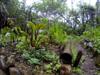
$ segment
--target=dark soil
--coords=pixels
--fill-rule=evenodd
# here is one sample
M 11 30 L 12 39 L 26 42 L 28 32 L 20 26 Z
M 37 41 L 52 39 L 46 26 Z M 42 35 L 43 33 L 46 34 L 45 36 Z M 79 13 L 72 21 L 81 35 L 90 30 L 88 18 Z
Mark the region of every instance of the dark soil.
M 83 75 L 100 75 L 96 73 L 98 72 L 96 71 L 100 70 L 100 68 L 98 68 L 95 66 L 95 62 L 93 61 L 95 61 L 92 53 L 86 50 L 82 53 L 84 53 L 83 58 L 84 56 L 84 60 L 82 64 L 80 65 L 83 72 Z

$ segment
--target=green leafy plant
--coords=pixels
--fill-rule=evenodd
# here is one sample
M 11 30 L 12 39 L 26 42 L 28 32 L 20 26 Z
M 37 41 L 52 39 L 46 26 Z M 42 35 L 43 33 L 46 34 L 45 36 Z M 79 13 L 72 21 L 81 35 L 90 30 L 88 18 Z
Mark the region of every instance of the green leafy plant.
M 23 57 L 28 61 L 28 63 L 35 65 L 38 65 L 44 63 L 42 62 L 47 63 L 49 64 L 45 64 L 44 67 L 47 73 L 49 72 L 49 73 L 53 71 L 57 71 L 60 67 L 60 65 L 59 56 L 54 53 L 54 52 L 47 50 L 42 49 L 38 50 L 34 50 L 34 49 L 30 51 L 26 50 L 24 50 L 22 56 Z
M 48 39 L 46 38 L 47 36 L 45 36 L 44 34 L 42 34 L 44 32 L 45 27 L 47 26 L 45 24 L 36 24 L 36 25 L 31 22 L 28 22 L 27 26 L 29 28 L 29 34 L 32 34 L 30 35 L 31 38 L 30 37 L 31 45 L 32 47 L 39 48 L 42 42 L 45 42 L 45 40 L 44 39 Z M 46 42 L 47 42 L 47 41 Z
M 85 38 L 90 40 L 91 41 L 92 41 L 94 48 L 98 51 L 96 52 L 100 53 L 100 34 L 99 30 L 100 32 L 100 27 L 95 27 L 97 28 L 92 28 L 89 30 L 84 32 L 82 36 L 83 40 Z
M 35 57 L 35 54 L 34 56 L 30 53 L 32 52 L 29 52 L 25 50 L 24 49 L 22 56 L 23 57 L 31 64 L 36 65 L 36 64 L 40 64 L 40 60 L 39 59 Z
M 83 71 L 78 67 L 75 68 L 74 67 L 72 71 L 77 74 L 82 75 L 83 75 Z
M 12 30 L 10 28 L 6 27 L 2 29 L 1 28 L 0 40 L 1 44 L 5 45 L 4 46 L 8 44 L 6 43 L 13 43 L 14 39 L 15 41 L 15 36 L 17 36 L 13 33 L 15 32 L 12 32 Z
M 40 64 L 40 63 L 39 59 L 33 58 L 31 58 L 31 59 L 27 61 L 31 64 Z
M 49 29 L 49 35 L 51 38 L 51 42 L 53 40 L 55 42 L 59 44 L 60 44 L 64 43 L 67 39 L 67 35 L 66 34 L 60 25 L 52 25 Z

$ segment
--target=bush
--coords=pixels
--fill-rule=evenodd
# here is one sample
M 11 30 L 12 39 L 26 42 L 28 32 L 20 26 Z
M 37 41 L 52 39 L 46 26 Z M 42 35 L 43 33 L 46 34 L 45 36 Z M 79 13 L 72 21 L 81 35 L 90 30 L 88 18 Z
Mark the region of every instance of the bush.
M 82 36 L 83 39 L 90 39 L 88 40 L 92 41 L 93 44 L 95 49 L 96 49 L 99 54 L 100 52 L 100 27 L 97 27 L 93 29 L 92 27 L 90 30 L 84 32 Z
M 51 51 L 42 49 L 36 50 L 35 49 L 28 51 L 29 50 L 24 50 L 22 56 L 23 57 L 27 60 L 27 62 L 33 65 L 43 65 L 44 66 L 46 71 L 48 72 L 57 71 L 60 66 L 59 56 L 55 53 Z M 45 64 L 45 66 L 41 63 L 47 63 L 49 64 Z
M 52 40 L 56 43 L 61 44 L 67 41 L 67 35 L 64 31 L 60 25 L 52 25 L 49 29 L 49 36 L 51 36 L 51 40 Z

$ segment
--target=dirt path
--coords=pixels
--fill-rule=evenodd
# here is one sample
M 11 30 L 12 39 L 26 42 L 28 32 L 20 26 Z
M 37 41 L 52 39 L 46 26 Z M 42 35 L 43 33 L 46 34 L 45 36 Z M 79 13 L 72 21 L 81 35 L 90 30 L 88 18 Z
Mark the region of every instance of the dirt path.
M 81 64 L 81 68 L 83 72 L 83 75 L 96 75 L 96 67 L 94 61 L 93 57 L 92 59 L 92 54 L 91 53 L 87 51 L 83 51 L 84 55 L 83 54 L 84 58 L 84 62 Z
M 81 74 L 84 75 L 98 75 L 100 74 L 96 74 L 97 70 L 96 66 L 95 65 L 94 58 L 92 56 L 94 55 L 92 53 L 85 49 L 83 51 L 83 55 L 81 60 L 83 60 L 83 62 L 81 62 L 80 67 L 83 73 Z

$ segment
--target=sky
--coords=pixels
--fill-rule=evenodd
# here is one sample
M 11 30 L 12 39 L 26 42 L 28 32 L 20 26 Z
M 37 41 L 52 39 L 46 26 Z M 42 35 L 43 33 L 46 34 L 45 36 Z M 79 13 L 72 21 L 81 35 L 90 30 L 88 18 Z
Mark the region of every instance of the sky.
M 93 6 L 95 6 L 95 4 L 97 0 L 71 0 L 67 0 L 67 5 L 71 10 L 72 5 L 72 1 L 73 1 L 73 8 L 76 9 L 77 8 L 77 4 L 79 4 L 81 2 L 79 1 L 84 2 Z M 41 0 L 26 0 L 26 4 L 28 5 L 32 5 L 33 2 L 39 2 Z M 23 0 L 18 0 L 21 1 Z
M 87 4 L 91 4 L 89 5 L 95 6 L 97 0 L 72 0 L 67 0 L 68 7 L 71 8 L 72 4 L 72 1 L 73 1 L 73 8 L 77 8 L 77 4 L 84 3 L 85 2 Z

